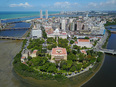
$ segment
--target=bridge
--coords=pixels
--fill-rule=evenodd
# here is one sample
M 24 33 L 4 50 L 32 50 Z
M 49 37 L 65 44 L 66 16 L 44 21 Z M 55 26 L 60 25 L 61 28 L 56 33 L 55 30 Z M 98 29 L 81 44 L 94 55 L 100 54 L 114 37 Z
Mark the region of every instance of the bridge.
M 21 28 L 6 28 L 2 29 L 2 31 L 7 30 L 21 30 L 24 29 L 22 30 L 27 29 L 31 29 L 28 27 L 23 27 Z
M 112 31 L 110 32 L 116 34 L 116 31 Z
M 26 22 L 24 21 L 13 21 L 11 22 L 7 22 L 8 24 L 12 24 L 17 23 Z
M 116 27 L 114 26 L 109 27 L 111 26 L 105 28 L 110 29 L 108 28 L 112 29 L 116 29 Z
M 12 37 L 4 36 L 0 36 L 0 39 L 4 39 L 15 40 L 23 40 L 27 38 L 21 37 Z
M 94 51 L 99 51 L 105 53 L 116 55 L 116 50 L 110 49 L 99 49 Z

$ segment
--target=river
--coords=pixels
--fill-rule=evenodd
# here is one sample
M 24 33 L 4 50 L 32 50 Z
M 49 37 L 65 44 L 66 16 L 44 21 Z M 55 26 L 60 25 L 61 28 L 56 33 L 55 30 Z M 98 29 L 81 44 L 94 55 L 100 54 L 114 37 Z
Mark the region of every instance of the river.
M 99 71 L 92 79 L 82 86 L 83 87 L 116 87 L 116 82 L 115 84 L 116 78 L 116 68 L 115 70 L 116 64 L 116 56 L 108 54 L 107 55 L 106 53 L 105 58 L 103 65 Z M 107 47 L 109 49 L 115 49 L 116 51 L 116 34 L 111 34 L 111 38 L 110 36 Z M 115 30 L 116 32 L 116 29 L 112 29 Z

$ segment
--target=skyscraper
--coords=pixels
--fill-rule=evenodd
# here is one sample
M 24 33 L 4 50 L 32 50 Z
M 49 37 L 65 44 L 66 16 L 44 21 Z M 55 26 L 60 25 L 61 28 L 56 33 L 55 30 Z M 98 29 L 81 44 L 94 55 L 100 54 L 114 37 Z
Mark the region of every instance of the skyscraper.
M 66 24 L 65 23 L 65 19 L 62 19 L 61 27 L 64 32 L 65 30 Z
M 48 10 L 46 10 L 46 19 L 48 19 Z
M 82 24 L 80 20 L 78 20 L 77 23 L 77 31 L 81 30 L 82 28 Z
M 40 18 L 43 18 L 42 10 L 40 10 Z
M 0 20 L 0 26 L 1 24 L 1 18 Z
M 0 21 L 0 30 L 2 30 L 1 18 Z

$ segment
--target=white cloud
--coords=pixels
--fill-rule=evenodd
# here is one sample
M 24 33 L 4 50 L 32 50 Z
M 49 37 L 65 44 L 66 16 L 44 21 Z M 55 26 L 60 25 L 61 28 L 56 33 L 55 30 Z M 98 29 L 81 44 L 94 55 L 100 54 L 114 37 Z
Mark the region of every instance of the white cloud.
M 68 2 L 56 2 L 55 4 L 54 2 L 54 7 L 61 8 L 69 8 L 71 4 Z
M 58 2 L 54 3 L 53 7 L 57 9 L 68 10 L 73 10 L 77 8 L 79 4 L 77 3 L 71 3 L 66 1 L 64 2 Z
M 24 8 L 29 7 L 33 7 L 29 4 L 27 3 L 29 2 L 25 2 L 23 5 L 23 3 L 15 4 L 10 4 L 9 7 L 26 7 Z
M 88 8 L 92 9 L 105 10 L 115 10 L 116 6 L 116 0 L 108 0 L 105 2 L 101 2 L 97 3 L 91 2 L 88 4 Z
M 96 7 L 97 5 L 97 3 L 95 3 L 91 2 L 87 5 Z

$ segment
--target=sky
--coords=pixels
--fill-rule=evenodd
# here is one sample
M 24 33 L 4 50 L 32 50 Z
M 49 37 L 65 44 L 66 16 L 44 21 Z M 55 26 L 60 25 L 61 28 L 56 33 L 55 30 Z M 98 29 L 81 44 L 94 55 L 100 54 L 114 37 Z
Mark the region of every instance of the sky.
M 98 11 L 109 11 L 116 10 L 116 0 L 0 0 L 0 11 L 37 11 L 42 10 L 57 11 L 89 11 L 93 10 Z

